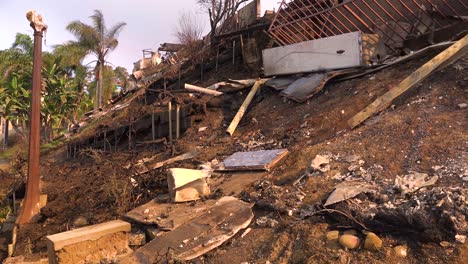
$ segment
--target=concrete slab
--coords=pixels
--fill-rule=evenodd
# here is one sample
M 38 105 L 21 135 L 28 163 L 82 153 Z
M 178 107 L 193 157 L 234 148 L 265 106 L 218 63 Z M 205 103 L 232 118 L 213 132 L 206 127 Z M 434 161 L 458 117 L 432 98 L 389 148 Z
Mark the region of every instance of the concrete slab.
M 111 234 L 121 232 L 131 232 L 131 227 L 130 223 L 124 221 L 118 220 L 108 222 L 99 224 L 76 229 L 69 231 L 47 236 L 48 247 L 50 247 L 55 251 L 59 250 L 68 245 L 69 245 L 89 240 L 96 240 L 101 237 Z

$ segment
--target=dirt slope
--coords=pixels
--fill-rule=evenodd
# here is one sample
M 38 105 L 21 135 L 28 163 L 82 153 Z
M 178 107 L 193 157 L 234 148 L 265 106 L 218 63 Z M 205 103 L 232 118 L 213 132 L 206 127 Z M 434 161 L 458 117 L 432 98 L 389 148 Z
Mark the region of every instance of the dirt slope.
M 254 100 L 254 104 L 239 126 L 233 138 L 226 137 L 224 130 L 245 96 L 247 92 L 225 95 L 221 107 L 208 107 L 207 116 L 200 113 L 193 116 L 194 124 L 174 146 L 177 154 L 197 148 L 202 152 L 195 160 L 176 164 L 188 168 L 195 168 L 199 163 L 223 158 L 237 151 L 252 149 L 287 147 L 291 154 L 264 179 L 294 194 L 296 187 L 291 185 L 305 170 L 316 154 L 323 153 L 342 156 L 359 155 L 368 168 L 377 168 L 370 173 L 373 180 L 393 182 L 396 176 L 415 171 L 433 174 L 433 166 L 445 166 L 437 185 L 446 188 L 460 187 L 466 190 L 467 184 L 460 176 L 467 176 L 468 156 L 468 133 L 467 110 L 458 108 L 458 104 L 468 102 L 467 72 L 468 58 L 433 75 L 393 104 L 395 105 L 351 132 L 345 122 L 352 116 L 428 60 L 430 57 L 408 62 L 362 78 L 329 85 L 325 90 L 303 105 L 282 99 L 276 91 L 264 87 Z M 91 150 L 77 160 L 65 160 L 63 150 L 51 154 L 42 161 L 43 192 L 49 194 L 49 204 L 43 209 L 41 222 L 21 227 L 18 236 L 18 244 L 15 255 L 46 255 L 45 235 L 72 229 L 76 217 L 83 216 L 92 224 L 115 219 L 129 210 L 167 191 L 165 170 L 161 169 L 135 179 L 139 186 L 133 187 L 129 178 L 131 172 L 120 167 L 125 164 L 143 157 L 160 153 L 160 161 L 170 156 L 171 149 L 160 146 L 150 150 L 137 152 L 101 153 Z M 238 235 L 217 249 L 194 261 L 196 263 L 264 263 L 268 260 L 272 263 L 463 263 L 467 258 L 467 246 L 454 244 L 444 249 L 436 242 L 422 242 L 401 232 L 378 234 L 383 238 L 384 246 L 378 253 L 365 250 L 347 251 L 326 243 L 325 233 L 335 223 L 321 216 L 299 219 L 296 215 L 291 217 L 257 205 L 251 232 L 242 238 Z M 306 178 L 300 188 L 303 193 L 302 206 L 324 201 L 336 183 L 332 177 L 336 172 L 346 173 L 349 164 L 336 162 L 328 174 Z M 389 253 L 392 247 L 401 244 L 409 245 L 409 256 L 404 259 L 396 258 Z M 279 222 L 275 227 L 260 227 L 254 223 L 260 216 L 267 216 Z M 260 183 L 245 190 L 240 196 L 250 200 L 253 194 L 261 192 Z M 294 198 L 285 198 L 283 202 L 286 208 L 295 202 Z M 217 75 L 211 72 L 207 77 L 213 83 Z M 198 133 L 198 128 L 206 126 L 207 130 Z

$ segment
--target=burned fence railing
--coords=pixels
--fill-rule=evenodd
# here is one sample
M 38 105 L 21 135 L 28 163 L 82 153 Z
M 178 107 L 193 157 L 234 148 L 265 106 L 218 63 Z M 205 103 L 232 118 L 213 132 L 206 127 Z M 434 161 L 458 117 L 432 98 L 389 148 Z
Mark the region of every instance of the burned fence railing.
M 378 34 L 382 36 L 387 47 L 393 49 L 402 47 L 405 40 L 425 35 L 429 35 L 433 32 L 453 26 L 461 22 L 464 16 L 468 16 L 468 5 L 466 0 L 336 0 L 283 0 L 274 20 L 269 28 L 269 32 L 280 44 L 285 45 L 342 34 L 355 31 Z

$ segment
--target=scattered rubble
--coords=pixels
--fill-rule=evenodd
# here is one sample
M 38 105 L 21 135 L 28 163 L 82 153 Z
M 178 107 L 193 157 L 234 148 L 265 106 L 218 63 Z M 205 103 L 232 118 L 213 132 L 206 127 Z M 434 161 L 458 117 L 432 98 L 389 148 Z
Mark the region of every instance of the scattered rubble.
M 256 224 L 260 227 L 268 227 L 273 228 L 277 226 L 279 222 L 276 220 L 270 218 L 266 216 L 262 216 L 256 220 Z
M 435 184 L 439 177 L 435 176 L 429 178 L 427 174 L 423 173 L 413 172 L 413 173 L 406 175 L 402 177 L 397 176 L 395 180 L 395 188 L 399 190 L 404 194 L 411 192 L 413 192 L 421 188 L 427 187 Z
M 331 169 L 329 164 L 330 162 L 330 157 L 329 157 L 326 155 L 317 155 L 312 161 L 310 165 L 311 168 L 316 171 L 326 172 Z
M 136 251 L 121 259 L 120 263 L 164 262 L 169 258 L 188 261 L 206 254 L 201 262 L 216 262 L 218 256 L 229 258 L 222 253 L 234 247 L 249 251 L 242 263 L 264 259 L 269 249 L 279 257 L 268 256 L 267 263 L 305 262 L 318 263 L 334 258 L 345 263 L 366 263 L 385 250 L 388 256 L 408 257 L 408 246 L 387 242 L 386 237 L 404 238 L 412 243 L 437 243 L 450 250 L 465 243 L 468 227 L 466 147 L 459 144 L 456 152 L 442 146 L 435 146 L 433 157 L 427 158 L 427 145 L 422 144 L 429 133 L 446 133 L 447 141 L 455 134 L 435 128 L 449 124 L 456 134 L 464 124 L 452 116 L 444 116 L 441 111 L 465 109 L 468 104 L 445 103 L 451 94 L 449 90 L 439 91 L 436 106 L 427 94 L 432 87 L 417 87 L 420 82 L 434 72 L 445 70 L 447 65 L 466 54 L 467 35 L 455 42 L 440 43 L 411 53 L 406 45 L 423 35 L 441 33 L 417 23 L 424 19 L 418 15 L 414 24 L 398 21 L 383 25 L 373 20 L 371 34 L 356 32 L 337 34 L 342 28 L 332 24 L 337 13 L 353 1 L 315 10 L 309 17 L 272 17 L 274 23 L 268 28 L 269 23 L 254 25 L 267 30 L 276 41 L 252 37 L 251 23 L 213 39 L 219 54 L 220 46 L 225 52 L 198 65 L 189 65 L 189 58 L 182 56 L 185 47 L 165 42 L 160 49 L 168 53 L 163 57 L 155 52 L 137 63 L 134 71 L 135 87 L 123 89 L 132 96 L 119 95 L 108 108 L 87 113 L 86 118 L 71 126 L 71 137 L 66 150 L 67 158 L 75 159 L 81 155 L 95 158 L 92 163 L 80 158 L 80 165 L 94 167 L 82 174 L 100 174 L 107 181 L 78 183 L 67 176 L 74 170 L 53 172 L 71 182 L 63 194 L 52 195 L 52 203 L 85 204 L 76 210 L 86 216 L 72 217 L 74 209 L 64 214 L 53 204 L 43 209 L 40 224 L 58 232 L 70 223 L 74 230 L 49 236 L 51 259 L 72 263 L 77 257 L 66 255 L 73 252 L 90 263 L 94 260 L 116 262 L 119 255 L 129 253 L 126 237 L 130 224 L 118 222 L 124 227 L 116 233 L 96 236 L 97 240 L 89 243 L 89 223 L 120 216 L 115 211 L 102 218 L 84 212 L 89 204 L 102 201 L 97 210 L 109 205 L 125 208 L 124 217 L 142 229 L 130 234 L 127 242 Z M 208 67 L 216 68 L 216 76 L 223 60 L 235 63 L 240 57 L 248 67 L 258 63 L 264 46 L 265 75 L 272 79 L 258 79 L 258 73 L 235 80 L 203 75 Z M 59 237 L 77 233 L 85 246 L 66 248 L 57 245 Z M 101 158 L 112 154 L 127 155 L 117 167 L 123 171 L 118 172 Z M 118 249 L 105 253 L 88 253 L 80 248 L 97 248 L 101 240 L 104 245 L 117 245 Z M 288 29 L 300 22 L 322 32 L 318 34 L 293 30 L 285 35 L 281 30 Z M 409 134 L 408 139 L 399 146 L 383 128 Z M 404 103 L 393 101 L 413 87 L 413 92 L 424 91 L 425 95 L 404 99 Z M 406 71 L 377 72 L 406 62 L 414 63 Z M 314 232 L 301 232 L 303 224 L 316 232 L 317 223 L 325 226 L 320 233 L 320 242 Z M 330 20 L 326 27 L 317 27 L 315 17 L 325 14 Z M 421 67 L 423 57 L 443 48 L 448 48 Z M 111 195 L 84 197 L 94 185 L 101 185 L 95 193 Z M 328 241 L 346 248 L 319 250 Z M 283 15 L 295 11 L 296 7 L 286 8 L 282 2 L 280 11 Z M 446 25 L 452 27 L 461 18 L 451 15 Z M 381 112 L 391 106 L 389 110 L 350 131 L 376 113 Z M 325 88 L 342 81 L 341 92 Z M 403 116 L 408 108 L 418 109 L 418 115 Z M 372 250 L 365 257 L 347 250 Z M 230 243 L 220 250 L 207 253 L 230 239 Z M 115 178 L 124 174 L 125 184 L 117 185 Z M 400 83 L 397 78 L 418 67 Z M 405 57 L 387 57 L 401 52 L 410 52 Z M 460 76 L 464 65 L 456 64 L 455 69 Z M 91 155 L 94 149 L 102 150 L 103 156 Z M 253 205 L 262 214 L 255 216 L 252 210 Z M 312 5 L 300 5 L 299 9 L 309 10 Z M 259 228 L 248 227 L 253 219 Z M 387 30 L 402 29 L 389 36 Z M 427 17 L 435 23 L 443 18 Z M 368 81 L 372 89 L 359 85 Z M 346 104 L 354 106 L 338 105 L 346 96 Z M 427 125 L 435 119 L 443 124 Z M 238 17 L 244 24 L 246 13 Z M 234 237 L 240 230 L 246 228 L 242 235 Z M 426 7 L 416 6 L 425 14 Z M 327 101 L 331 107 L 322 111 Z M 189 135 L 184 138 L 179 135 L 184 131 Z M 323 240 L 324 230 L 330 230 Z M 264 84 L 275 90 L 262 88 Z M 56 185 L 55 179 L 46 178 Z M 313 43 L 326 43 L 319 47 Z M 373 149 L 376 144 L 381 153 Z M 201 169 L 193 169 L 201 163 Z
M 401 246 L 397 246 L 393 248 L 393 251 L 396 256 L 404 258 L 407 257 L 408 253 L 408 249 L 407 246 L 403 246 L 399 245 Z
M 210 208 L 208 212 L 185 223 L 179 226 L 173 230 L 157 237 L 144 246 L 138 249 L 131 255 L 121 260 L 122 263 L 129 263 L 145 261 L 149 263 L 159 262 L 159 256 L 164 256 L 171 248 L 176 257 L 183 260 L 191 260 L 203 254 L 220 245 L 224 242 L 229 239 L 242 229 L 247 228 L 253 218 L 253 214 L 251 208 L 253 205 L 241 201 L 233 197 L 223 197 L 217 201 L 215 205 Z
M 169 193 L 171 198 L 174 202 L 184 202 L 196 200 L 201 198 L 210 194 L 210 189 L 208 185 L 208 180 L 212 171 L 206 170 L 196 170 L 176 168 L 172 168 L 169 175 L 167 180 L 168 184 Z

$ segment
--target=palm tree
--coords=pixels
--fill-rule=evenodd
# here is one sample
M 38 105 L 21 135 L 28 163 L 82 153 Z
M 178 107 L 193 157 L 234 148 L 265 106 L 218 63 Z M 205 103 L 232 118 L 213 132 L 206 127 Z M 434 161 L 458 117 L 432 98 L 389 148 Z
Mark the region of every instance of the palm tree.
M 92 55 L 96 57 L 96 59 L 90 63 L 96 62 L 95 71 L 95 76 L 97 81 L 96 98 L 96 107 L 101 109 L 102 103 L 102 91 L 103 69 L 106 62 L 106 59 L 110 52 L 118 46 L 118 42 L 117 37 L 120 32 L 127 23 L 120 22 L 109 28 L 106 27 L 104 17 L 101 11 L 95 10 L 93 15 L 90 17 L 93 23 L 90 25 L 84 23 L 78 20 L 70 22 L 65 29 L 69 30 L 78 40 L 66 42 L 62 47 L 58 47 L 69 51 L 73 56 L 81 61 L 86 55 Z

